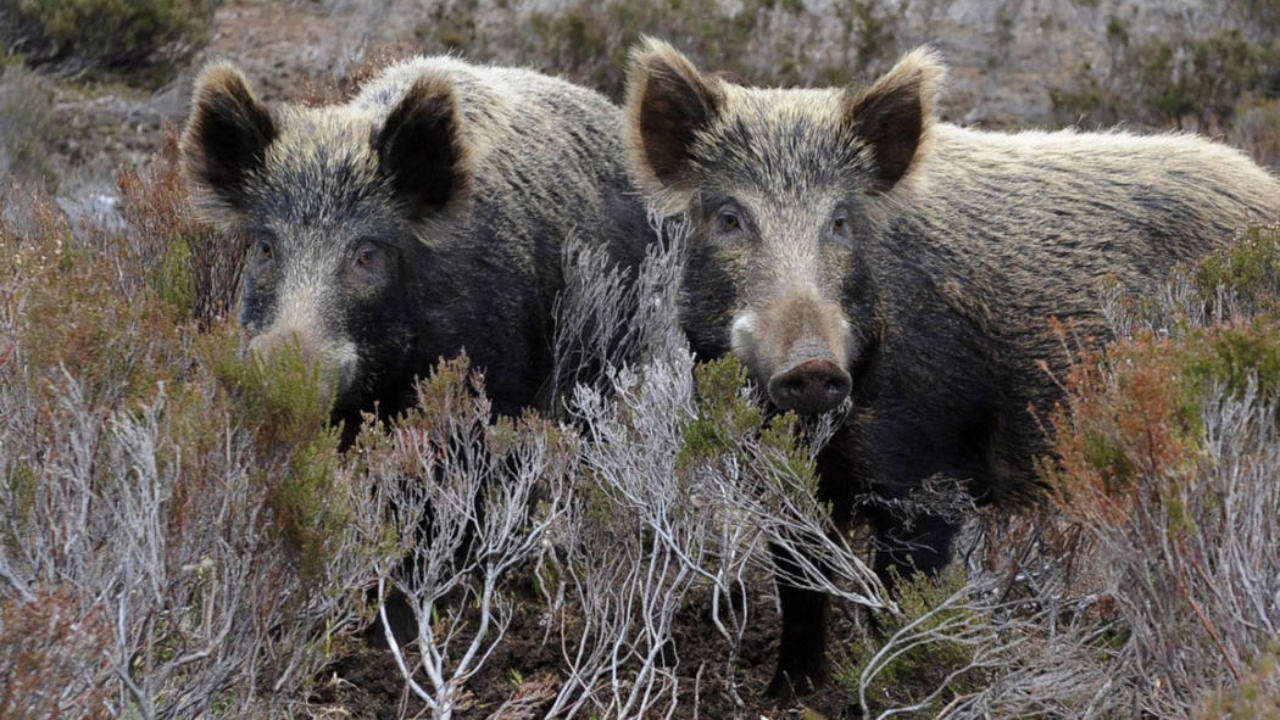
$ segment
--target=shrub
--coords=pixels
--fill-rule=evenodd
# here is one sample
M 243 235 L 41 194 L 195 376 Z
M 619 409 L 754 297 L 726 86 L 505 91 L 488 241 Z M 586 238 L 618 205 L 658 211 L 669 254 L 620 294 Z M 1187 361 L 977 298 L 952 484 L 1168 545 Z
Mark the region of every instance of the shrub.
M 156 75 L 142 79 L 158 81 L 171 70 L 169 65 L 188 56 L 205 41 L 216 0 L 0 0 L 0 40 L 10 52 L 20 53 L 30 65 L 52 67 L 65 74 L 104 70 L 134 75 L 143 68 L 151 68 Z
M 138 273 L 159 296 L 174 306 L 181 316 L 195 319 L 206 330 L 228 317 L 235 306 L 248 239 L 238 236 L 227 236 L 192 218 L 190 198 L 180 172 L 176 131 L 170 128 L 165 131 L 160 150 L 144 171 L 122 171 L 118 183 L 122 199 L 121 211 L 130 231 L 123 237 L 121 251 L 133 267 L 148 268 L 147 273 Z
M 1230 2 L 1222 10 L 1224 17 L 1207 33 L 1192 23 L 1160 36 L 1137 36 L 1125 21 L 1114 15 L 1109 18 L 1105 34 L 1108 61 L 1102 66 L 1083 65 L 1075 86 L 1050 88 L 1050 98 L 1059 122 L 1106 126 L 1123 120 L 1159 127 L 1189 127 L 1202 132 L 1215 132 L 1232 124 L 1244 98 L 1276 93 L 1274 68 L 1280 64 L 1280 39 L 1271 34 L 1252 32 L 1262 16 L 1272 12 L 1264 3 Z
M 1243 683 L 1248 660 L 1263 650 L 1277 617 L 1257 603 L 1279 591 L 1280 559 L 1273 544 L 1280 535 L 1280 490 L 1268 478 L 1279 472 L 1280 433 L 1276 431 L 1277 403 L 1280 398 L 1280 332 L 1266 296 L 1275 281 L 1275 231 L 1253 229 L 1237 244 L 1192 267 L 1185 293 L 1168 295 L 1153 308 L 1145 308 L 1147 320 L 1101 354 L 1087 352 L 1066 380 L 1068 402 L 1054 416 L 1057 460 L 1046 469 L 1063 519 L 1083 533 L 1088 561 L 1105 571 L 1102 580 L 1125 633 L 1123 658 L 1113 672 L 1129 673 L 1139 706 L 1156 715 L 1186 717 L 1208 694 Z M 1223 299 L 1240 298 L 1233 313 L 1221 313 Z
M 16 718 L 52 718 L 72 716 L 81 711 L 87 717 L 110 717 L 105 708 L 111 694 L 104 668 L 96 668 L 98 675 L 83 676 L 86 658 L 101 655 L 110 645 L 110 628 L 100 607 L 85 613 L 79 606 L 80 598 L 67 588 L 54 587 L 46 596 L 0 602 L 0 615 L 5 621 L 0 628 L 0 716 Z
M 943 694 L 968 694 L 986 680 L 980 655 L 996 646 L 987 635 L 993 618 L 979 604 L 960 567 L 954 566 L 935 579 L 919 575 L 899 581 L 897 599 L 901 614 L 886 614 L 876 622 L 876 632 L 864 635 L 841 664 L 836 676 L 858 700 L 865 714 L 873 709 L 910 708 L 919 711 L 943 706 L 937 699 Z
M 356 491 L 337 470 L 336 440 L 326 427 L 325 385 L 288 356 L 270 363 L 237 355 L 234 331 L 222 324 L 203 334 L 158 269 L 173 263 L 138 252 L 137 237 L 89 227 L 75 231 L 43 201 L 37 199 L 27 222 L 0 226 L 0 247 L 15 263 L 6 268 L 0 306 L 0 345 L 5 375 L 0 387 L 0 583 L 6 595 L 0 614 L 8 686 L 0 691 L 11 709 L 89 718 L 131 712 L 158 718 L 189 717 L 204 713 L 277 715 L 292 697 L 301 697 L 325 658 L 328 635 L 349 625 L 359 606 L 344 599 L 365 581 L 364 552 L 347 526 Z M 77 641 L 62 640 L 71 627 Z
M 1280 665 L 1273 651 L 1259 655 L 1250 661 L 1241 683 L 1235 687 L 1211 694 L 1197 709 L 1194 717 L 1205 720 L 1229 718 L 1235 720 L 1253 719 L 1258 720 L 1280 720 Z
M 525 15 L 517 3 L 500 3 L 488 10 L 499 18 L 482 24 L 476 21 L 479 3 L 472 1 L 438 5 L 417 34 L 429 52 L 446 50 L 470 52 L 487 60 L 533 66 L 594 87 L 615 99 L 622 98 L 628 51 L 645 33 L 667 39 L 710 67 L 735 73 L 741 81 L 774 85 L 802 85 L 844 83 L 894 58 L 897 18 L 879 3 L 862 0 L 842 0 L 833 4 L 834 25 L 826 12 L 811 11 L 795 0 L 752 0 L 730 5 L 714 0 L 686 0 L 640 3 L 612 0 L 602 3 L 591 0 L 577 0 Z
M 1227 250 L 1208 256 L 1195 267 L 1192 276 L 1195 292 L 1210 308 L 1211 314 L 1228 318 L 1280 314 L 1280 227 L 1254 227 L 1247 228 Z
M 45 191 L 55 190 L 57 180 L 50 158 L 54 141 L 53 92 L 50 84 L 16 62 L 5 62 L 0 68 L 0 175 Z

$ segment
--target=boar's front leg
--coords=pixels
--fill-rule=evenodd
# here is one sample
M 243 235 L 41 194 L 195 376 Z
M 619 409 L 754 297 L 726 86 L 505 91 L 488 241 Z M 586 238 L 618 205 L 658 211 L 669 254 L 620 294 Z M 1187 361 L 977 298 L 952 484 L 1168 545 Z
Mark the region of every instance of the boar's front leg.
M 804 576 L 800 564 L 790 551 L 774 543 L 771 548 L 777 573 L 777 585 L 782 617 L 782 629 L 777 669 L 767 691 L 768 696 L 776 698 L 788 698 L 809 692 L 823 683 L 827 674 L 825 657 L 827 613 L 829 602 L 826 593 L 792 586 L 784 578 Z

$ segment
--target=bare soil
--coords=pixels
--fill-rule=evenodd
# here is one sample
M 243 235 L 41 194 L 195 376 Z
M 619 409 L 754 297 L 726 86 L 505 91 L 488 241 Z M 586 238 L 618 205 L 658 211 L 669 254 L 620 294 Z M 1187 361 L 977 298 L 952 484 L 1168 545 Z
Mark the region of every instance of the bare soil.
M 670 718 L 825 718 L 832 720 L 860 717 L 852 698 L 836 681 L 793 702 L 777 702 L 764 694 L 773 673 L 778 645 L 778 621 L 771 579 L 761 573 L 748 593 L 747 613 L 750 621 L 739 648 L 730 690 L 726 642 L 711 621 L 711 597 L 707 591 L 695 593 L 677 617 L 671 661 L 667 668 L 679 678 L 680 696 Z M 543 718 L 567 676 L 559 627 L 547 627 L 561 619 L 547 616 L 540 602 L 531 599 L 518 604 L 508 634 L 491 659 L 469 683 L 470 692 L 454 717 L 518 720 Z M 326 671 L 326 677 L 312 700 L 343 717 L 383 720 L 431 715 L 427 706 L 407 689 L 390 652 L 365 645 L 350 645 Z M 840 655 L 839 646 L 861 631 L 851 613 L 835 612 L 832 630 L 834 655 Z M 420 672 L 415 680 L 426 683 Z

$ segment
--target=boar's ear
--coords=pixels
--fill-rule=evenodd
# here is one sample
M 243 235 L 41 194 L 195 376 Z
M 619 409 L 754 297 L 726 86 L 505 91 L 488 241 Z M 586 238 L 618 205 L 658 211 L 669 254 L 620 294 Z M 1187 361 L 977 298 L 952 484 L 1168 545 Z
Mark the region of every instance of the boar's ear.
M 638 185 L 663 212 L 675 213 L 687 206 L 692 189 L 693 159 L 690 152 L 699 132 L 709 128 L 723 105 L 723 90 L 717 78 L 703 76 L 686 58 L 667 43 L 650 38 L 633 51 L 628 75 L 627 140 L 631 170 Z
M 192 109 L 181 139 L 182 163 L 187 179 L 207 209 L 214 216 L 243 210 L 247 204 L 247 192 L 249 177 L 263 167 L 267 148 L 277 135 L 276 125 L 270 112 L 252 93 L 243 74 L 230 64 L 218 63 L 205 68 L 196 82 Z
M 872 194 L 888 192 L 905 176 L 925 153 L 934 117 L 936 96 L 942 81 L 944 70 L 936 53 L 923 47 L 910 52 L 886 74 L 862 92 L 850 92 L 846 101 L 844 121 L 857 137 L 869 144 L 873 153 Z
M 381 173 L 385 176 L 413 219 L 420 220 L 442 210 L 464 194 L 469 184 L 468 154 L 460 126 L 461 118 L 453 86 L 449 79 L 440 75 L 424 74 L 412 83 L 389 113 L 383 125 L 372 140 Z

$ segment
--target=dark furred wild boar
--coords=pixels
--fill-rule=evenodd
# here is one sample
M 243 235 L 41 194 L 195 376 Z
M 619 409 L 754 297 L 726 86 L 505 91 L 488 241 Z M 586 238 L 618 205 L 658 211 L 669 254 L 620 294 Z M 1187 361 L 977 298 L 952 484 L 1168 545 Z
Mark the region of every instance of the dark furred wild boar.
M 887 583 L 893 570 L 934 572 L 948 560 L 956 528 L 940 515 L 905 517 L 879 501 L 906 497 L 932 476 L 962 480 L 980 503 L 1032 495 L 1038 487 L 1032 457 L 1048 449 L 1041 425 L 1028 406 L 1048 411 L 1059 391 L 1037 360 L 1060 372 L 1068 360 L 1047 319 L 1073 318 L 1087 335 L 1105 335 L 1095 285 L 1108 277 L 1135 291 L 1152 287 L 1175 263 L 1199 256 L 1253 217 L 1272 220 L 1280 206 L 1280 184 L 1239 152 L 1187 135 L 978 132 L 934 120 L 934 105 L 943 70 L 929 50 L 915 50 L 869 88 L 780 90 L 741 87 L 700 72 L 666 43 L 651 41 L 635 52 L 629 79 L 628 146 L 632 172 L 643 192 L 667 214 L 688 213 L 697 229 L 689 247 L 680 307 L 681 323 L 701 359 L 736 353 L 773 407 L 808 413 L 830 410 L 851 397 L 852 410 L 818 460 L 820 496 L 832 502 L 838 526 L 847 526 L 855 507 L 877 539 L 874 567 Z M 781 585 L 783 621 L 779 666 L 770 689 L 774 695 L 802 691 L 823 678 L 826 596 Z M 795 560 L 779 552 L 774 559 L 785 568 Z
M 621 110 L 596 93 L 532 71 L 475 66 L 450 57 L 414 58 L 386 68 L 346 104 L 334 106 L 266 105 L 255 98 L 241 72 L 226 64 L 211 65 L 200 76 L 181 146 L 185 170 L 204 216 L 253 238 L 245 273 L 240 322 L 252 333 L 251 348 L 265 350 L 297 338 L 304 356 L 334 371 L 339 383 L 333 416 L 353 430 L 360 413 L 378 405 L 385 416 L 396 413 L 413 400 L 411 379 L 428 371 L 439 356 L 452 357 L 465 348 L 474 366 L 486 371 L 486 387 L 498 412 L 511 414 L 542 401 L 552 364 L 550 325 L 554 298 L 562 286 L 561 245 L 572 234 L 605 244 L 614 260 L 628 266 L 638 261 L 651 230 L 625 170 Z

